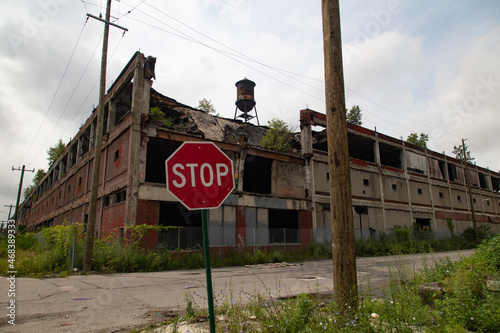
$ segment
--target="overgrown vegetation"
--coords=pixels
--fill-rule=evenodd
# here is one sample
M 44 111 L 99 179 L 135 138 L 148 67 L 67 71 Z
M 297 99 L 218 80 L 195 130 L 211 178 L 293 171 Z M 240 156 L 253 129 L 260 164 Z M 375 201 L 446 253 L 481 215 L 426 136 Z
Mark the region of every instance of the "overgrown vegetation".
M 146 235 L 177 227 L 145 225 L 139 225 L 126 231 L 124 242 L 119 242 L 115 234 L 105 235 L 95 242 L 93 264 L 92 269 L 97 272 L 111 273 L 118 272 L 146 272 L 198 268 L 204 267 L 203 253 L 199 249 L 187 251 L 145 250 L 140 245 Z M 47 228 L 36 234 L 26 233 L 16 235 L 16 266 L 19 276 L 41 277 L 48 275 L 65 275 L 82 269 L 85 236 L 81 224 L 71 225 L 66 224 Z M 474 248 L 474 232 L 471 227 L 459 236 L 441 240 L 437 240 L 432 232 L 415 229 L 397 228 L 392 234 L 381 233 L 376 239 L 356 241 L 357 256 L 373 256 L 443 251 Z M 331 258 L 331 244 L 327 240 L 323 243 L 315 243 L 305 250 L 281 246 L 276 246 L 273 250 L 263 251 L 250 248 L 229 247 L 223 252 L 211 255 L 212 267 L 234 266 L 252 264 Z M 0 243 L 0 258 L 7 258 L 7 243 L 5 239 Z M 492 233 L 485 229 L 479 229 L 479 239 L 489 239 Z M 7 270 L 7 260 L 0 260 L 0 274 L 5 275 Z
M 171 118 L 166 118 L 164 113 L 159 107 L 155 106 L 156 107 L 150 107 L 150 108 L 149 112 L 153 114 L 153 118 L 157 120 L 163 125 L 167 127 L 171 127 L 173 126 L 173 122 Z
M 48 157 L 47 158 L 49 167 L 53 164 L 62 153 L 66 147 L 66 144 L 61 140 L 63 139 L 59 139 L 59 141 L 53 146 L 48 149 L 47 153 Z
M 412 133 L 407 137 L 406 142 L 416 145 L 420 147 L 425 148 L 427 147 L 427 142 L 429 141 L 429 137 L 428 134 L 422 133 L 420 133 L 420 137 L 416 132 L 414 133 Z
M 202 98 L 204 99 L 200 100 L 198 105 L 197 108 L 209 114 L 214 114 L 216 113 L 216 109 L 214 105 L 213 105 L 211 100 L 212 99 L 208 100 L 206 98 Z
M 436 333 L 477 332 L 492 333 L 500 331 L 500 294 L 488 287 L 488 281 L 498 281 L 500 277 L 500 234 L 481 245 L 473 255 L 454 262 L 447 260 L 436 261 L 425 266 L 424 270 L 407 280 L 402 281 L 399 275 L 393 274 L 382 298 L 373 298 L 369 291 L 360 297 L 359 306 L 347 312 L 341 311 L 341 307 L 335 303 L 329 293 L 320 293 L 313 291 L 309 294 L 294 295 L 284 286 L 277 285 L 277 290 L 272 290 L 264 284 L 264 293 L 256 292 L 235 294 L 231 288 L 214 293 L 216 331 L 225 332 L 393 332 L 431 332 Z M 186 304 L 185 315 L 166 323 L 172 331 L 183 330 L 195 331 L 207 324 L 200 324 L 200 318 L 206 318 L 206 310 L 201 310 L 201 304 L 206 304 L 206 298 L 200 295 L 197 290 L 193 290 L 185 295 Z M 419 294 L 419 285 L 437 281 L 445 287 L 442 297 L 436 297 L 433 303 L 425 302 Z M 250 271 L 255 276 L 257 283 L 263 283 L 259 277 Z M 406 271 L 409 267 L 398 267 L 398 271 Z
M 356 252 L 358 256 L 378 256 L 398 254 L 426 253 L 466 249 L 470 249 L 475 247 L 474 236 L 474 229 L 471 227 L 467 228 L 460 236 L 455 236 L 453 227 L 450 231 L 453 237 L 441 239 L 437 239 L 433 231 L 429 230 L 421 230 L 417 225 L 412 228 L 396 227 L 392 233 L 387 234 L 382 232 L 376 237 L 368 239 L 356 239 Z M 478 228 L 478 237 L 480 241 L 491 238 L 493 233 L 485 226 Z
M 346 122 L 360 126 L 362 125 L 362 111 L 359 105 L 353 105 L 349 111 L 348 111 L 346 107 Z
M 25 188 L 23 195 L 24 199 L 26 199 L 36 188 L 38 184 L 42 179 L 45 175 L 46 173 L 44 169 L 38 169 L 34 176 L 32 180 L 32 184 Z
M 279 152 L 288 152 L 291 150 L 292 132 L 288 124 L 282 120 L 274 118 L 268 122 L 268 129 L 264 135 L 260 144 L 263 147 Z

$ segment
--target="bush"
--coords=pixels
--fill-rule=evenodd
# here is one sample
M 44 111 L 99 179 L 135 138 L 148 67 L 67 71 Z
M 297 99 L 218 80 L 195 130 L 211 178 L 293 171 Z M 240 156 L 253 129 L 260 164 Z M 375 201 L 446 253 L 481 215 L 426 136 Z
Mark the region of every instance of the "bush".
M 282 120 L 274 118 L 268 122 L 268 129 L 262 138 L 260 145 L 263 147 L 271 149 L 278 152 L 289 152 L 291 149 L 292 133 L 288 125 Z

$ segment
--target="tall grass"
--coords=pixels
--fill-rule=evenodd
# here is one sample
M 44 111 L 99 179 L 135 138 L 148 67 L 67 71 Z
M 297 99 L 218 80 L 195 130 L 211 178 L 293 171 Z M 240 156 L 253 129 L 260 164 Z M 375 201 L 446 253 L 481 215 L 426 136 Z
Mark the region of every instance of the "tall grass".
M 400 276 L 392 276 L 389 286 L 385 289 L 383 298 L 374 299 L 368 294 L 361 296 L 358 308 L 350 308 L 345 312 L 342 307 L 335 303 L 330 295 L 315 293 L 292 296 L 284 289 L 275 294 L 265 286 L 265 293 L 260 293 L 235 295 L 230 288 L 228 292 L 221 291 L 215 295 L 217 332 L 408 332 L 461 333 L 474 332 L 495 333 L 500 331 L 500 295 L 488 289 L 484 277 L 500 279 L 499 263 L 500 259 L 500 234 L 488 241 L 485 241 L 472 256 L 453 262 L 446 260 L 436 261 L 407 281 L 401 281 Z M 206 303 L 206 299 L 201 299 L 198 291 L 194 290 L 186 295 L 187 305 L 184 317 L 175 319 L 169 326 L 173 331 L 181 326 L 195 332 L 203 326 L 199 324 L 200 318 L 206 318 L 206 312 L 199 307 L 198 303 Z M 429 282 L 440 282 L 444 287 L 444 294 L 432 304 L 425 302 L 419 294 L 419 285 Z M 258 281 L 263 282 L 256 276 Z
M 16 269 L 19 276 L 41 277 L 47 275 L 68 274 L 82 269 L 85 237 L 83 225 L 61 225 L 47 228 L 37 234 L 16 234 Z M 92 269 L 97 272 L 109 273 L 118 272 L 145 272 L 199 268 L 204 268 L 203 252 L 199 251 L 168 251 L 162 250 L 150 251 L 140 248 L 141 240 L 150 232 L 165 227 L 143 225 L 134 227 L 133 239 L 119 244 L 112 234 L 95 241 Z M 377 239 L 356 240 L 356 251 L 359 256 L 373 256 L 430 252 L 461 249 L 474 247 L 474 234 L 467 230 L 461 236 L 448 239 L 437 240 L 432 232 L 414 230 L 401 228 L 390 234 L 381 233 Z M 232 266 L 289 261 L 298 261 L 331 258 L 331 244 L 327 241 L 321 243 L 314 243 L 306 249 L 299 249 L 256 251 L 228 247 L 224 253 L 219 255 L 213 253 L 211 257 L 212 267 Z M 7 258 L 7 243 L 5 239 L 0 245 L 0 258 Z M 0 260 L 0 274 L 7 274 L 7 260 Z M 490 234 L 484 233 L 479 236 L 487 239 Z

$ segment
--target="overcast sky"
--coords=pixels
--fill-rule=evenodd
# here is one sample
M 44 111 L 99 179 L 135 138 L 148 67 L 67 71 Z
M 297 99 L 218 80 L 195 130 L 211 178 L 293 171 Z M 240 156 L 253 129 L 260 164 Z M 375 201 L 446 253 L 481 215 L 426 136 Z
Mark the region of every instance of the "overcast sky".
M 465 138 L 478 165 L 498 171 L 500 167 L 499 125 L 500 85 L 500 0 L 429 1 L 415 0 L 340 0 L 341 14 L 346 106 L 359 105 L 363 111 L 363 126 L 404 140 L 411 132 L 428 133 L 429 148 L 452 156 L 453 147 Z M 123 0 L 112 2 L 113 22 L 130 29 L 125 35 L 117 28 L 110 29 L 107 87 L 116 78 L 136 50 L 157 58 L 155 89 L 179 102 L 196 107 L 202 98 L 210 99 L 222 117 L 234 117 L 236 92 L 235 82 L 246 77 L 256 82 L 255 93 L 260 124 L 266 124 L 271 118 L 281 118 L 298 129 L 299 110 L 307 107 L 320 112 L 325 111 L 321 0 Z M 0 5 L 0 149 L 2 156 L 0 164 L 0 220 L 6 219 L 8 209 L 4 205 L 15 204 L 20 172 L 11 170 L 13 166 L 47 170 L 47 149 L 61 139 L 66 143 L 74 136 L 98 102 L 98 84 L 103 24 L 93 19 L 86 20 L 86 14 L 105 15 L 105 0 L 1 0 Z M 26 173 L 24 185 L 31 184 L 33 173 Z

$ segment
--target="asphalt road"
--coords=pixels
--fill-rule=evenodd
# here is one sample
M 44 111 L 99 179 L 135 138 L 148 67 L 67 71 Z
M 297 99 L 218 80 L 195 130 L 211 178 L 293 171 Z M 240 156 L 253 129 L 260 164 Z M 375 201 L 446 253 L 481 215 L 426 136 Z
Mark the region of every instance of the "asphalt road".
M 15 326 L 8 324 L 10 282 L 4 277 L 0 277 L 0 308 L 4 312 L 0 317 L 0 332 L 123 332 L 138 327 L 165 320 L 170 314 L 185 310 L 187 294 L 202 307 L 206 306 L 205 269 L 147 273 L 132 273 L 101 275 L 76 275 L 65 278 L 36 279 L 30 278 L 17 278 L 15 282 Z M 232 298 L 243 301 L 259 293 L 268 298 L 280 297 L 307 292 L 327 292 L 333 289 L 333 266 L 331 260 L 320 260 L 297 263 L 268 264 L 249 266 L 217 268 L 212 270 L 213 292 L 217 302 L 231 302 Z M 409 277 L 426 263 L 430 264 L 434 260 L 446 257 L 455 260 L 460 257 L 469 255 L 474 251 L 466 250 L 420 255 L 412 255 L 364 258 L 357 258 L 358 287 L 362 293 L 368 293 L 376 297 L 380 296 L 391 275 L 399 279 Z

